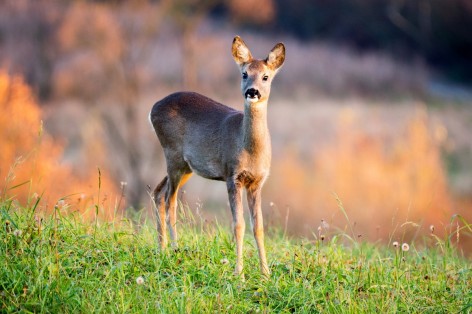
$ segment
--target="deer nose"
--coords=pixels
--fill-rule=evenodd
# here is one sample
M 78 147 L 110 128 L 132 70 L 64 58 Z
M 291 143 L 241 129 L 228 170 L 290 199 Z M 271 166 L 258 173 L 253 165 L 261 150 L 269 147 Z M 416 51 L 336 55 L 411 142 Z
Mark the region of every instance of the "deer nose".
M 247 98 L 254 98 L 258 97 L 256 98 L 261 98 L 261 94 L 260 93 L 257 89 L 251 88 L 247 90 L 246 89 L 245 96 Z

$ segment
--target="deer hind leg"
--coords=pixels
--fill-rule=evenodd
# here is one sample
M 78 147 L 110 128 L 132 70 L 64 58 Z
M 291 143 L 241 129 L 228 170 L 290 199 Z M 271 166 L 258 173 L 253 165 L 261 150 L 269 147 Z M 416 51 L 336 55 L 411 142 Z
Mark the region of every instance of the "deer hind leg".
M 262 274 L 266 276 L 270 275 L 270 271 L 267 264 L 265 248 L 264 243 L 264 233 L 263 220 L 261 208 L 261 191 L 260 187 L 255 189 L 248 189 L 247 194 L 248 206 L 250 211 L 250 215 L 253 232 L 258 249 L 261 270 Z
M 155 206 L 155 212 L 157 220 L 158 241 L 161 249 L 167 248 L 167 241 L 166 218 L 166 210 L 165 197 L 167 189 L 168 177 L 166 176 L 157 186 L 154 190 L 153 195 Z
M 182 173 L 180 170 L 173 175 L 169 177 L 172 179 L 169 180 L 168 185 L 166 196 L 166 210 L 168 215 L 167 218 L 167 222 L 170 234 L 171 241 L 172 247 L 177 247 L 177 243 L 178 237 L 176 225 L 177 219 L 177 202 L 178 192 L 179 188 L 185 184 L 187 180 L 191 177 L 192 173 L 189 167 Z

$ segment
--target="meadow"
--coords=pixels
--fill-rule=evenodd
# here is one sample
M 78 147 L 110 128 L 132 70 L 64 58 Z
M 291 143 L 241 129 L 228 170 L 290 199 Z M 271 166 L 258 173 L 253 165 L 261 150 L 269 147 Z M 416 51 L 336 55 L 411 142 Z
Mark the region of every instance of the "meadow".
M 137 217 L 130 219 L 117 214 L 112 221 L 84 220 L 61 200 L 49 215 L 38 209 L 40 197 L 31 198 L 24 205 L 4 194 L 0 206 L 0 313 L 216 313 L 426 313 L 468 313 L 472 311 L 472 269 L 470 261 L 460 255 L 454 244 L 461 235 L 472 230 L 459 216 L 452 217 L 451 226 L 457 226 L 460 221 L 462 228 L 451 228 L 449 234 L 440 238 L 431 230 L 430 236 L 411 243 L 392 242 L 387 245 L 364 242 L 345 231 L 331 230 L 324 224 L 311 238 L 299 239 L 287 237 L 281 228 L 268 228 L 266 239 L 271 276 L 267 278 L 260 276 L 257 254 L 252 235 L 246 233 L 244 278 L 233 276 L 235 249 L 229 228 L 202 220 L 189 206 L 180 204 L 180 237 L 178 249 L 158 250 L 157 235 L 152 221 Z M 88 209 L 94 214 L 100 213 L 101 207 L 97 205 Z

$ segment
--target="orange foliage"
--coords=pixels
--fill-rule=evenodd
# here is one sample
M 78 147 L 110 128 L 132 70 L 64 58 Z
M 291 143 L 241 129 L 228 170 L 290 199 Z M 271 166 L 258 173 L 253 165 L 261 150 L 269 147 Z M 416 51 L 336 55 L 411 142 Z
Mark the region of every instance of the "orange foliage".
M 62 49 L 65 53 L 74 51 L 79 47 L 84 48 L 88 51 L 99 55 L 103 61 L 108 61 L 111 65 L 117 62 L 123 49 L 124 44 L 122 38 L 121 30 L 108 5 L 97 3 L 74 2 L 68 9 L 62 25 L 58 32 L 58 39 Z
M 114 205 L 110 196 L 119 195 L 118 190 L 108 174 L 102 169 L 101 178 L 100 201 L 98 197 L 99 190 L 98 186 L 99 178 L 97 168 L 98 166 L 83 170 L 81 175 L 75 173 L 69 165 L 61 163 L 63 147 L 44 131 L 41 120 L 41 111 L 34 98 L 30 89 L 19 76 L 12 77 L 0 70 L 0 141 L 2 149 L 0 156 L 0 177 L 4 179 L 0 186 L 1 192 L 16 196 L 21 202 L 25 202 L 34 195 L 42 196 L 40 204 L 46 209 L 50 209 L 62 198 L 66 197 L 65 202 L 71 210 L 79 210 L 89 216 L 94 216 L 94 212 L 88 208 L 99 201 L 102 208 L 110 208 Z M 105 218 L 110 218 L 113 212 L 105 213 Z
M 410 221 L 422 224 L 428 228 L 429 224 L 434 224 L 438 227 L 448 222 L 451 216 L 450 212 L 452 204 L 440 155 L 441 142 L 446 138 L 443 127 L 432 125 L 426 112 L 420 110 L 407 124 L 405 128 L 388 137 L 369 134 L 361 125 L 362 121 L 358 120 L 353 111 L 348 110 L 339 115 L 335 138 L 315 153 L 312 161 L 301 161 L 294 153 L 284 157 L 283 161 L 274 162 L 273 177 L 284 178 L 268 188 L 287 191 L 282 198 L 274 200 L 277 204 L 290 207 L 290 227 L 297 233 L 311 234 L 316 232 L 322 218 L 342 228 L 348 224 L 340 210 L 336 194 L 342 202 L 357 235 L 376 240 L 381 236 L 385 241 L 403 222 Z M 404 228 L 401 232 L 405 237 L 414 236 L 415 228 Z M 267 194 L 282 195 L 271 190 Z
M 59 50 L 62 54 L 64 61 L 55 70 L 55 75 L 53 83 L 56 96 L 76 96 L 80 98 L 94 99 L 98 96 L 103 94 L 110 86 L 110 80 L 117 75 L 117 65 L 120 65 L 120 59 L 124 50 L 123 35 L 116 18 L 112 13 L 108 5 L 97 3 L 75 2 L 70 5 L 65 13 L 65 17 L 57 32 L 57 39 Z
M 272 0 L 245 0 L 247 1 L 230 0 L 228 5 L 235 18 L 239 20 L 246 21 L 250 21 L 254 23 L 262 24 L 270 22 L 274 18 L 275 14 L 275 9 L 274 4 Z

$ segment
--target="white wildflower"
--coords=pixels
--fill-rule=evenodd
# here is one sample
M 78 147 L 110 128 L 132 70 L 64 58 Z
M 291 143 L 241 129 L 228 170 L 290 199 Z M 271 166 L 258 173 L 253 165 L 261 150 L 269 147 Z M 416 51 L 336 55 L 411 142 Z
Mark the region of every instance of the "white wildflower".
M 141 276 L 140 276 L 136 278 L 136 282 L 139 286 L 140 285 L 144 284 L 144 278 Z
M 402 251 L 406 251 L 405 252 L 409 251 L 409 245 L 407 243 L 403 243 L 402 246 Z

